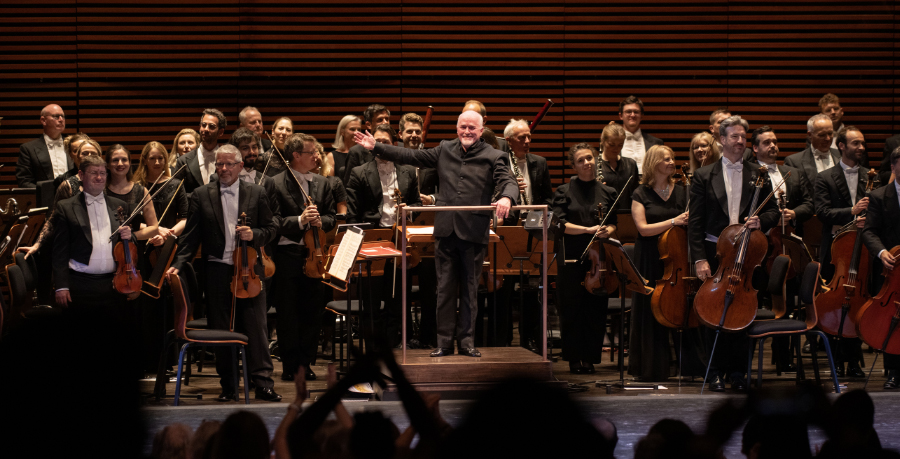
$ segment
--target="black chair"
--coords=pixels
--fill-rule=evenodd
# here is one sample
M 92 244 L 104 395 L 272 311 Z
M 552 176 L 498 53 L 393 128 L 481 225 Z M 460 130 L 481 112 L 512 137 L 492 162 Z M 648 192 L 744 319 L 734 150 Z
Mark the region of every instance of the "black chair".
M 232 349 L 233 361 L 234 388 L 238 389 L 238 375 L 237 354 L 240 353 L 244 369 L 247 369 L 245 348 L 249 340 L 246 335 L 225 330 L 190 330 L 186 328 L 188 308 L 188 304 L 180 277 L 169 275 L 168 279 L 174 300 L 175 306 L 175 338 L 172 342 L 182 343 L 178 361 L 174 405 L 178 407 L 180 397 L 181 381 L 185 359 L 188 349 L 193 346 L 220 347 L 228 347 Z M 249 404 L 249 380 L 248 373 L 243 371 L 245 404 Z M 239 394 L 235 392 L 235 401 L 239 401 Z M 165 351 L 160 359 L 164 359 Z M 165 361 L 160 361 L 162 366 Z
M 15 264 L 10 264 L 6 268 L 10 291 L 10 311 L 22 317 L 27 318 L 56 314 L 62 312 L 49 305 L 37 304 L 35 297 L 36 279 L 36 266 L 33 256 L 26 259 L 24 253 L 16 253 L 14 257 Z
M 806 320 L 781 319 L 753 322 L 747 329 L 748 336 L 751 340 L 748 353 L 748 362 L 747 373 L 749 378 L 752 373 L 752 365 L 755 341 L 759 340 L 759 357 L 757 379 L 757 388 L 761 387 L 762 379 L 763 353 L 763 345 L 766 338 L 774 336 L 792 336 L 807 335 L 811 342 L 815 342 L 815 335 L 822 336 L 836 393 L 841 393 L 834 364 L 833 356 L 827 339 L 823 332 L 815 329 L 818 320 L 815 308 L 815 295 L 819 276 L 820 264 L 816 262 L 810 262 L 804 270 L 800 288 L 800 300 L 805 306 Z M 817 384 L 821 383 L 818 366 L 816 345 L 812 345 L 812 360 Z M 797 377 L 798 383 L 801 376 L 802 365 L 801 354 L 798 346 L 797 357 L 797 364 L 798 368 Z

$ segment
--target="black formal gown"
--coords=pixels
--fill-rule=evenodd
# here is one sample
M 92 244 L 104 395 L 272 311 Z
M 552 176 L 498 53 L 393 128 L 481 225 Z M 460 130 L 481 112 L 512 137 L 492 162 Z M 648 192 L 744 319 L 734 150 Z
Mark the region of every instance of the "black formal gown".
M 591 267 L 590 261 L 584 263 L 574 262 L 565 264 L 563 260 L 578 260 L 593 236 L 589 234 L 567 235 L 556 246 L 559 253 L 557 257 L 558 269 L 557 284 L 558 306 L 561 317 L 561 331 L 563 358 L 570 362 L 601 363 L 603 339 L 605 334 L 608 305 L 608 296 L 595 296 L 588 292 L 582 284 L 585 274 Z M 553 200 L 553 210 L 559 217 L 561 223 L 569 223 L 589 227 L 599 225 L 597 204 L 602 202 L 607 209 L 615 199 L 615 190 L 594 180 L 585 182 L 573 175 L 569 183 L 559 186 Z M 607 218 L 605 225 L 617 225 L 617 217 L 614 211 Z
M 342 179 L 349 176 L 349 171 L 346 170 L 348 160 L 349 156 L 349 153 L 343 153 L 333 149 L 332 154 L 334 162 L 334 176 Z
M 669 339 L 670 329 L 658 323 L 651 310 L 651 295 L 634 294 L 631 321 L 628 373 L 643 381 L 665 381 L 670 374 L 670 366 L 672 354 Z M 633 192 L 632 200 L 644 206 L 647 225 L 670 220 L 685 212 L 687 207 L 687 193 L 685 187 L 672 185 L 672 193 L 666 201 L 651 188 L 641 185 Z M 639 235 L 635 243 L 635 263 L 641 275 L 649 281 L 649 286 L 654 287 L 656 281 L 662 277 L 664 268 L 658 249 L 659 234 L 647 237 Z
M 636 162 L 630 158 L 620 156 L 614 170 L 606 160 L 604 160 L 601 155 L 598 165 L 604 183 L 614 189 L 618 194 L 624 192 L 617 202 L 617 210 L 622 210 L 630 213 L 633 192 L 638 188 L 639 183 L 638 170 Z

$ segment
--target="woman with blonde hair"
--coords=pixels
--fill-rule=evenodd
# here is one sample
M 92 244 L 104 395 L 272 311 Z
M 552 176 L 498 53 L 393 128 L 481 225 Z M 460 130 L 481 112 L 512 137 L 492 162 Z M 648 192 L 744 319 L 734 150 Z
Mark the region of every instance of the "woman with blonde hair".
M 600 140 L 601 154 L 597 161 L 598 175 L 599 180 L 623 195 L 618 199 L 617 209 L 630 210 L 632 193 L 638 187 L 638 167 L 634 159 L 621 156 L 621 151 L 625 143 L 626 135 L 624 128 L 620 124 L 611 123 L 604 127 Z
M 343 180 L 349 176 L 350 171 L 346 170 L 348 161 L 350 148 L 356 145 L 354 138 L 354 134 L 361 129 L 362 124 L 361 117 L 354 115 L 346 115 L 341 120 L 337 126 L 334 143 L 332 144 L 333 150 L 327 154 L 327 161 L 334 170 L 334 175 Z
M 635 244 L 635 264 L 642 276 L 647 279 L 651 288 L 663 273 L 663 266 L 657 244 L 660 235 L 674 226 L 686 226 L 688 221 L 687 203 L 688 193 L 685 187 L 675 185 L 673 177 L 675 169 L 674 152 L 668 146 L 656 145 L 649 149 L 644 159 L 642 180 L 639 187 L 633 192 L 631 210 L 639 235 Z M 671 350 L 669 344 L 669 329 L 657 322 L 651 310 L 649 295 L 633 295 L 628 372 L 641 381 L 664 381 L 670 376 Z
M 696 170 L 705 165 L 709 165 L 713 164 L 721 158 L 720 148 L 712 134 L 706 131 L 703 131 L 694 135 L 691 141 L 689 156 L 689 171 L 692 175 Z
M 189 129 L 182 129 L 176 136 L 173 142 L 173 145 L 169 154 L 169 168 L 174 168 L 175 163 L 180 156 L 198 148 L 200 141 L 199 135 L 195 130 L 187 128 Z
M 327 160 L 327 156 L 325 152 L 324 146 L 316 141 L 315 147 L 318 152 L 317 163 L 319 166 L 317 173 L 327 179 L 331 185 L 333 198 L 336 205 L 336 215 L 347 215 L 347 207 L 348 195 L 345 187 L 341 179 L 335 176 L 333 167 Z
M 273 143 L 271 148 L 257 158 L 257 163 L 265 164 L 266 175 L 272 177 L 286 170 L 287 166 L 282 159 L 284 152 L 284 146 L 286 139 L 294 133 L 294 128 L 292 120 L 287 117 L 280 117 L 272 124 L 272 137 Z M 284 159 L 289 161 L 288 157 Z
M 156 194 L 153 200 L 153 208 L 158 220 L 158 234 L 152 237 L 149 242 L 154 245 L 162 245 L 167 237 L 171 235 L 180 236 L 186 221 L 188 206 L 187 196 L 180 179 L 173 178 L 167 165 L 169 161 L 165 147 L 160 142 L 152 141 L 144 145 L 132 182 L 142 185 L 150 195 Z

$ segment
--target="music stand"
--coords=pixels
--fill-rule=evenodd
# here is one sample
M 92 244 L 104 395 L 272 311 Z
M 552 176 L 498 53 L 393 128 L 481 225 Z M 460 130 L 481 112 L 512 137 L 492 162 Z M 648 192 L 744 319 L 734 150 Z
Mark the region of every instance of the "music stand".
M 620 340 L 618 353 L 620 378 L 617 384 L 603 384 L 599 381 L 594 385 L 598 387 L 606 385 L 607 393 L 611 393 L 611 387 L 659 390 L 659 384 L 638 384 L 630 383 L 626 385 L 624 379 L 624 345 L 625 291 L 629 290 L 644 295 L 650 295 L 654 289 L 647 286 L 648 281 L 641 276 L 633 262 L 625 251 L 621 243 L 615 239 L 601 239 L 607 256 L 607 260 L 613 264 L 618 277 L 621 309 L 620 332 Z

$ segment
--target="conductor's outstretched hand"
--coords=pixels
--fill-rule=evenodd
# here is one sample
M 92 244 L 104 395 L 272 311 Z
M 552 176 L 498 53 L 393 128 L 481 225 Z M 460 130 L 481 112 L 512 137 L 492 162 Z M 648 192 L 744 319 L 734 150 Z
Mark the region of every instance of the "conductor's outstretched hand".
M 367 129 L 364 133 L 361 131 L 357 131 L 354 135 L 354 140 L 355 142 L 368 150 L 374 149 L 375 144 L 375 140 L 372 134 L 371 135 Z

